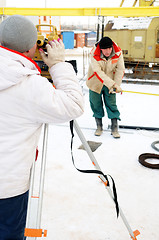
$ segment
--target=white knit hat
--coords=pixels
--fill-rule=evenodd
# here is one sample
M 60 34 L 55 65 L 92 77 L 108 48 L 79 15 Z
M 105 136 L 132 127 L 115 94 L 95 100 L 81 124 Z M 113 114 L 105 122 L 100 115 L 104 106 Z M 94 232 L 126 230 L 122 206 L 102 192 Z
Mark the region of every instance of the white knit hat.
M 8 48 L 22 53 L 31 49 L 35 44 L 37 40 L 37 32 L 36 28 L 32 22 L 30 20 L 23 16 L 17 15 L 12 15 L 3 21 L 0 25 L 0 41 L 1 45 Z

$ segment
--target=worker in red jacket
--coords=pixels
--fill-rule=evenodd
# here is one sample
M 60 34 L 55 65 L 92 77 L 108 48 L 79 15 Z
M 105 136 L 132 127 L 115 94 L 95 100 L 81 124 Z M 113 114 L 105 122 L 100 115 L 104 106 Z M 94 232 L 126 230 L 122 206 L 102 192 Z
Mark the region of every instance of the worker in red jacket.
M 118 131 L 118 127 L 117 120 L 120 120 L 120 113 L 117 107 L 116 102 L 116 93 L 123 92 L 120 86 L 124 75 L 125 69 L 122 51 L 119 46 L 115 43 L 108 37 L 103 37 L 98 43 L 97 42 L 91 52 L 91 56 L 87 79 L 86 83 L 89 89 L 89 95 L 90 105 L 93 112 L 93 117 L 95 117 L 97 128 L 95 132 L 96 137 L 102 135 L 103 129 L 102 119 L 104 116 L 104 110 L 103 105 L 105 105 L 108 117 L 111 121 L 111 133 L 114 138 L 120 138 L 120 135 Z

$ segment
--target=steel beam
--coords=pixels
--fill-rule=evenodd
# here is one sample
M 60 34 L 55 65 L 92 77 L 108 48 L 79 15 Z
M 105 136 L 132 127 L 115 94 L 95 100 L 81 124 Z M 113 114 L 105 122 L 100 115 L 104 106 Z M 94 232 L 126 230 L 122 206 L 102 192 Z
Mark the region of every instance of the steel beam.
M 107 8 L 12 8 L 6 7 L 4 8 L 0 8 L 0 15 L 13 15 L 15 14 L 27 16 L 112 16 L 116 17 L 120 16 L 127 17 L 138 17 L 155 16 L 159 16 L 159 7 L 155 7 L 151 6 L 152 7 L 127 7 Z
M 122 7 L 125 0 L 122 0 L 120 4 L 120 7 Z

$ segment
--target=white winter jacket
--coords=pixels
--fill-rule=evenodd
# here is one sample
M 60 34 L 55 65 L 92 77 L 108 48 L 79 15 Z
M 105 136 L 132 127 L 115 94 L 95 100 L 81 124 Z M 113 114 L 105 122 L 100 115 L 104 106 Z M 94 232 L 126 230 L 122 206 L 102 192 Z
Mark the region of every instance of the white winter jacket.
M 71 64 L 64 62 L 59 63 L 53 66 L 50 70 L 50 74 L 54 82 L 56 90 L 48 80 L 40 75 L 40 70 L 34 61 L 17 52 L 1 47 L 0 48 L 0 199 L 15 196 L 26 192 L 29 188 L 29 183 L 30 171 L 32 164 L 35 159 L 36 147 L 37 147 L 40 134 L 43 123 L 61 123 L 69 121 L 78 117 L 83 113 L 83 108 L 84 102 L 82 92 L 75 73 Z

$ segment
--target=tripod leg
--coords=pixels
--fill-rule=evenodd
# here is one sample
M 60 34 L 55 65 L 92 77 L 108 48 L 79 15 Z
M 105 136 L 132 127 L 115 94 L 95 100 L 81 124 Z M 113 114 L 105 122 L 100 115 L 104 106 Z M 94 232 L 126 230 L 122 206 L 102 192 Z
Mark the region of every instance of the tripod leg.
M 75 130 L 83 145 L 89 157 L 96 169 L 101 171 L 100 166 L 99 166 L 97 161 L 94 156 L 93 153 L 90 148 L 80 128 L 76 120 L 74 120 L 74 125 L 73 125 Z M 120 207 L 119 205 L 119 212 L 122 219 L 130 235 L 133 240 L 136 240 L 136 236 L 140 234 L 138 230 L 137 230 L 133 232 L 129 224 Z M 113 195 L 111 190 L 110 187 L 106 186 L 106 183 L 105 186 L 109 194 L 113 201 L 114 201 L 113 199 Z M 101 179 L 104 184 L 105 182 L 105 178 L 101 175 L 100 174 L 100 179 Z
M 35 166 L 36 162 L 34 162 L 31 172 L 30 186 L 29 195 L 28 207 L 25 234 L 28 238 L 27 239 L 34 240 L 38 238 L 36 237 L 42 237 L 42 236 L 46 237 L 47 232 L 45 229 L 44 231 L 40 228 L 41 222 L 42 206 L 43 198 L 43 194 L 45 175 L 46 155 L 47 151 L 48 131 L 48 126 L 46 123 L 44 126 L 44 132 L 43 143 L 42 154 L 40 174 L 39 193 L 37 197 L 33 196 L 34 182 L 35 170 Z

